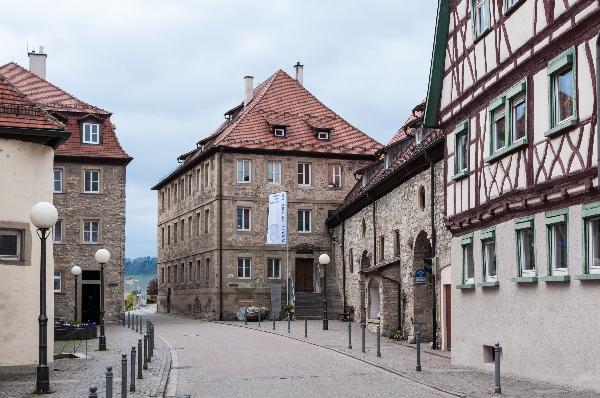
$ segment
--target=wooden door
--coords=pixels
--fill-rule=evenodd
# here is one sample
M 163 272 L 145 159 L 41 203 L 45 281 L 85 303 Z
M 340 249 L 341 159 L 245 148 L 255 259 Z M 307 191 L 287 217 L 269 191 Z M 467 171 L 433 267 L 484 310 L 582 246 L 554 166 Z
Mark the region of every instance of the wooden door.
M 313 259 L 306 259 L 296 258 L 295 271 L 295 290 L 299 292 L 314 292 L 313 273 Z
M 451 284 L 445 284 L 444 287 L 445 309 L 445 324 L 446 348 L 449 352 L 451 349 Z

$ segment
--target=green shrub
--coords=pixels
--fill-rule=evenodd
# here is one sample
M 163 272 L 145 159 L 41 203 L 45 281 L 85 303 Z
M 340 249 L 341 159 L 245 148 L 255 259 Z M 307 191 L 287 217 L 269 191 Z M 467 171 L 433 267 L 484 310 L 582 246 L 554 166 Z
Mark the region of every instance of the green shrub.
M 396 340 L 399 341 L 404 341 L 408 339 L 409 338 L 405 335 L 404 335 L 402 331 L 398 330 L 397 330 L 390 335 L 390 339 Z
M 126 310 L 132 310 L 134 307 L 136 300 L 136 295 L 134 291 L 127 293 L 125 305 Z
M 282 316 L 287 317 L 287 316 L 292 314 L 294 310 L 294 306 L 290 304 L 283 304 L 282 307 Z

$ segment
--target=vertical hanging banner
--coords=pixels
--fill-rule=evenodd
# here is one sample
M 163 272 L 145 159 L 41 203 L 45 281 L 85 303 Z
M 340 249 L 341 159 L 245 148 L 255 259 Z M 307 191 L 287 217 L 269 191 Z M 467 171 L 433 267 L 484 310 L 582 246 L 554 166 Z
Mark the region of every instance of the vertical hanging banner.
M 287 244 L 287 192 L 281 192 L 269 195 L 268 227 L 267 240 L 267 244 Z

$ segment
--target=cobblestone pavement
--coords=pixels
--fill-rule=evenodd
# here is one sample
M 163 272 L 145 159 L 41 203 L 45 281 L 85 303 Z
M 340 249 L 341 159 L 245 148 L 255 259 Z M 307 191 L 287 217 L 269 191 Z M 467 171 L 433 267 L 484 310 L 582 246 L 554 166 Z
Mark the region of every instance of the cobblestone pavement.
M 105 333 L 107 340 L 107 351 L 102 352 L 97 351 L 98 339 L 88 341 L 88 359 L 59 359 L 54 361 L 54 369 L 50 374 L 51 389 L 55 393 L 49 396 L 64 398 L 78 398 L 87 397 L 91 385 L 98 386 L 98 397 L 105 397 L 106 388 L 105 383 L 106 366 L 112 366 L 113 375 L 113 397 L 121 397 L 121 353 L 127 353 L 128 361 L 128 397 L 162 396 L 167 379 L 170 365 L 170 353 L 163 341 L 159 338 L 155 338 L 155 348 L 152 362 L 148 364 L 148 370 L 143 371 L 143 379 L 135 379 L 136 392 L 129 393 L 131 348 L 134 344 L 137 350 L 138 339 L 144 337 L 140 333 L 119 325 L 107 325 Z M 31 397 L 35 386 L 35 375 L 24 375 L 22 376 L 4 376 L 0 381 L 0 397 Z M 55 342 L 55 351 L 73 352 L 72 343 Z M 85 343 L 75 347 L 77 352 L 85 355 Z M 136 361 L 136 377 L 137 375 L 137 359 Z
M 363 361 L 382 370 L 381 374 L 388 373 L 396 375 L 400 379 L 409 380 L 460 397 L 489 397 L 494 391 L 494 373 L 482 371 L 451 365 L 448 353 L 424 348 L 421 356 L 422 372 L 415 371 L 416 359 L 415 345 L 398 342 L 381 337 L 381 357 L 376 357 L 376 334 L 366 332 L 366 353 L 361 353 L 361 340 L 360 329 L 356 323 L 352 323 L 352 349 L 348 349 L 348 338 L 347 323 L 336 321 L 329 321 L 329 331 L 322 331 L 322 321 L 308 321 L 308 337 L 304 339 L 304 320 L 291 321 L 290 334 L 287 333 L 287 322 L 276 322 L 276 330 L 272 331 L 272 321 L 262 322 L 260 329 L 255 321 L 244 326 L 244 322 L 222 322 L 232 327 L 250 332 L 281 335 L 296 341 L 307 343 Z M 567 387 L 512 377 L 503 376 L 501 381 L 503 397 L 599 397 L 596 393 L 573 390 Z M 248 334 L 248 339 L 253 335 Z

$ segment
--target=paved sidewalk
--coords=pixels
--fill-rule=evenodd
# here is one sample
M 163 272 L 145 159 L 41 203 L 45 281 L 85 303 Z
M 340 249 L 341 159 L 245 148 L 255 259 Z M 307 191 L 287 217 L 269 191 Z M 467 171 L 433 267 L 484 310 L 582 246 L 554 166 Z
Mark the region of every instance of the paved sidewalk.
M 106 366 L 112 366 L 113 376 L 113 397 L 121 397 L 121 353 L 127 353 L 128 365 L 127 381 L 128 387 L 128 397 L 162 397 L 167 379 L 170 366 L 170 354 L 163 341 L 155 336 L 155 347 L 152 362 L 148 364 L 148 370 L 143 371 L 143 379 L 135 379 L 136 392 L 129 393 L 131 362 L 131 347 L 135 346 L 137 351 L 138 339 L 143 339 L 143 335 L 120 325 L 109 325 L 106 327 L 107 351 L 102 352 L 97 351 L 98 339 L 88 340 L 88 358 L 76 359 L 59 359 L 54 361 L 54 370 L 50 374 L 51 390 L 55 393 L 50 396 L 65 398 L 79 398 L 88 396 L 90 386 L 95 385 L 98 389 L 98 397 L 104 397 L 106 392 L 105 379 Z M 0 398 L 6 398 L 31 397 L 35 386 L 35 375 L 25 375 L 21 376 L 3 376 L 0 380 Z M 72 343 L 55 342 L 55 350 L 61 350 L 72 352 Z M 76 351 L 85 355 L 85 344 L 78 346 Z M 136 377 L 137 375 L 137 358 L 136 360 Z
M 423 343 L 421 356 L 422 372 L 415 371 L 416 359 L 415 345 L 397 342 L 384 337 L 381 338 L 381 357 L 376 357 L 376 334 L 366 332 L 366 353 L 361 353 L 361 332 L 358 324 L 352 323 L 352 349 L 348 349 L 348 339 L 347 324 L 339 321 L 329 321 L 329 331 L 322 331 L 322 321 L 308 321 L 308 338 L 304 338 L 304 320 L 291 321 L 291 331 L 287 334 L 287 321 L 276 321 L 276 330 L 272 331 L 272 321 L 262 322 L 259 329 L 257 322 L 250 322 L 246 325 L 242 322 L 220 322 L 225 324 L 248 329 L 258 332 L 273 333 L 319 346 L 352 357 L 410 380 L 458 397 L 489 397 L 494 392 L 494 377 L 493 373 L 452 365 L 446 353 L 427 349 Z M 574 390 L 567 387 L 502 375 L 502 397 L 576 397 L 585 398 L 598 397 L 596 393 Z

